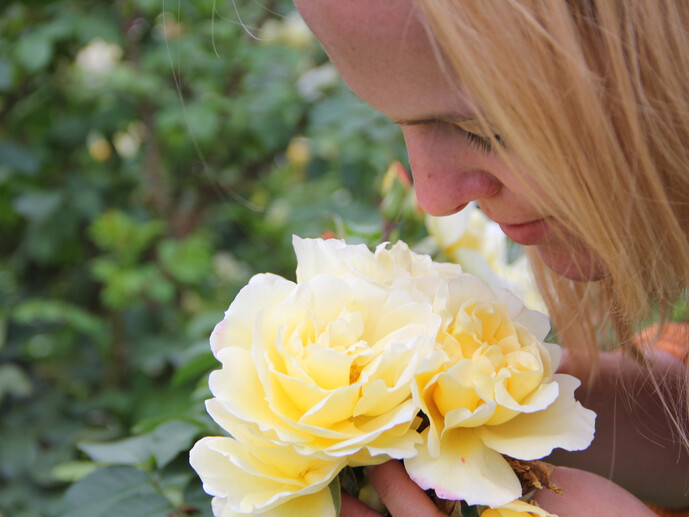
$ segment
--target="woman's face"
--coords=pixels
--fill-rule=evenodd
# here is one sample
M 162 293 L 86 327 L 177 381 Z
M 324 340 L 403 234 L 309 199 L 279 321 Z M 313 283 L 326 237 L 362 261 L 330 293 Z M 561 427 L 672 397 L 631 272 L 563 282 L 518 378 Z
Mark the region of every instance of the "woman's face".
M 418 202 L 427 213 L 438 216 L 450 215 L 460 210 L 472 200 L 476 200 L 485 214 L 497 223 L 512 240 L 523 245 L 536 246 L 545 263 L 556 272 L 573 279 L 592 279 L 601 276 L 602 269 L 589 252 L 581 248 L 573 250 L 572 239 L 555 230 L 555 223 L 548 212 L 536 207 L 532 200 L 538 185 L 530 185 L 527 193 L 523 183 L 496 153 L 488 148 L 486 139 L 475 120 L 475 111 L 439 66 L 426 33 L 415 12 L 411 0 L 296 0 L 296 4 L 305 20 L 322 44 L 347 84 L 363 100 L 401 126 L 407 146 Z

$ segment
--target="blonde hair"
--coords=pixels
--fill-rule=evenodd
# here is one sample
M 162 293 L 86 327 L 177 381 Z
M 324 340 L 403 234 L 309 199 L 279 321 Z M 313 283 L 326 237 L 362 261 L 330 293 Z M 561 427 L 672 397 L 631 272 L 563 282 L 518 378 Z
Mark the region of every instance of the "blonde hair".
M 598 345 L 614 334 L 621 345 L 629 344 L 644 319 L 659 307 L 662 316 L 686 291 L 689 281 L 689 23 L 689 3 L 666 0 L 607 1 L 578 0 L 417 0 L 444 63 L 460 82 L 462 90 L 478 108 L 486 127 L 498 128 L 504 148 L 497 147 L 509 163 L 519 160 L 519 170 L 525 170 L 547 201 L 547 209 L 606 265 L 607 275 L 602 281 L 585 283 L 569 281 L 548 270 L 537 257 L 532 257 L 537 278 L 562 341 L 587 365 L 595 364 Z

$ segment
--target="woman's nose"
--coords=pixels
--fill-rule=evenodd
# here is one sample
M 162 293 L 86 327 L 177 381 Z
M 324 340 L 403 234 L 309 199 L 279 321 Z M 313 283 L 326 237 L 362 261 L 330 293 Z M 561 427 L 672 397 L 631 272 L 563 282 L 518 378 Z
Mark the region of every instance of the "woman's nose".
M 485 168 L 489 159 L 482 151 L 475 149 L 459 134 L 446 134 L 446 129 L 442 128 L 437 131 L 425 126 L 406 126 L 403 130 L 408 152 L 417 199 L 420 207 L 427 213 L 434 216 L 443 216 L 450 215 L 462 209 L 470 201 L 483 199 L 495 195 L 503 184 Z

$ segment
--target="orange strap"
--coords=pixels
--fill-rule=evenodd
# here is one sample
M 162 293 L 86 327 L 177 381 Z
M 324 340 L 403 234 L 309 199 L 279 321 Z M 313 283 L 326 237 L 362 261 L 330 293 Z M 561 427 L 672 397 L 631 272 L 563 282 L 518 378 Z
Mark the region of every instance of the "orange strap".
M 683 323 L 669 323 L 664 326 L 662 335 L 658 335 L 659 325 L 654 325 L 643 330 L 639 335 L 639 346 L 642 348 L 650 343 L 653 348 L 668 352 L 680 359 L 686 364 L 689 359 L 689 324 Z
M 651 504 L 645 504 L 657 515 L 661 517 L 689 517 L 689 508 L 675 510 L 662 508 Z
M 643 330 L 639 336 L 639 346 L 644 347 L 650 343 L 653 348 L 668 352 L 680 359 L 686 364 L 689 359 L 689 324 L 675 323 L 667 323 L 664 328 L 662 335 L 658 335 L 659 327 L 656 325 Z M 647 506 L 660 517 L 689 517 L 689 508 L 681 509 L 667 509 L 647 503 Z

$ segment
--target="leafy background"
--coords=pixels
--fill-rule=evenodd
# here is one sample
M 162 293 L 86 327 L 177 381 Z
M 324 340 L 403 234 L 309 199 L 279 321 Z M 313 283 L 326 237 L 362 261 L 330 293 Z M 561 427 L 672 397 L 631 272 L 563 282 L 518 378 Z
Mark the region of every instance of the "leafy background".
M 371 244 L 401 235 L 415 238 L 423 233 L 420 217 L 398 177 L 382 177 L 393 159 L 406 159 L 401 136 L 393 126 L 355 99 L 335 76 L 326 56 L 285 1 L 141 0 L 95 1 L 58 0 L 0 1 L 0 437 L 0 516 L 157 516 L 210 515 L 210 500 L 188 463 L 188 448 L 201 436 L 220 432 L 205 414 L 208 372 L 217 367 L 208 348 L 207 337 L 238 290 L 257 272 L 272 271 L 293 278 L 292 233 L 304 236 L 334 235 Z

